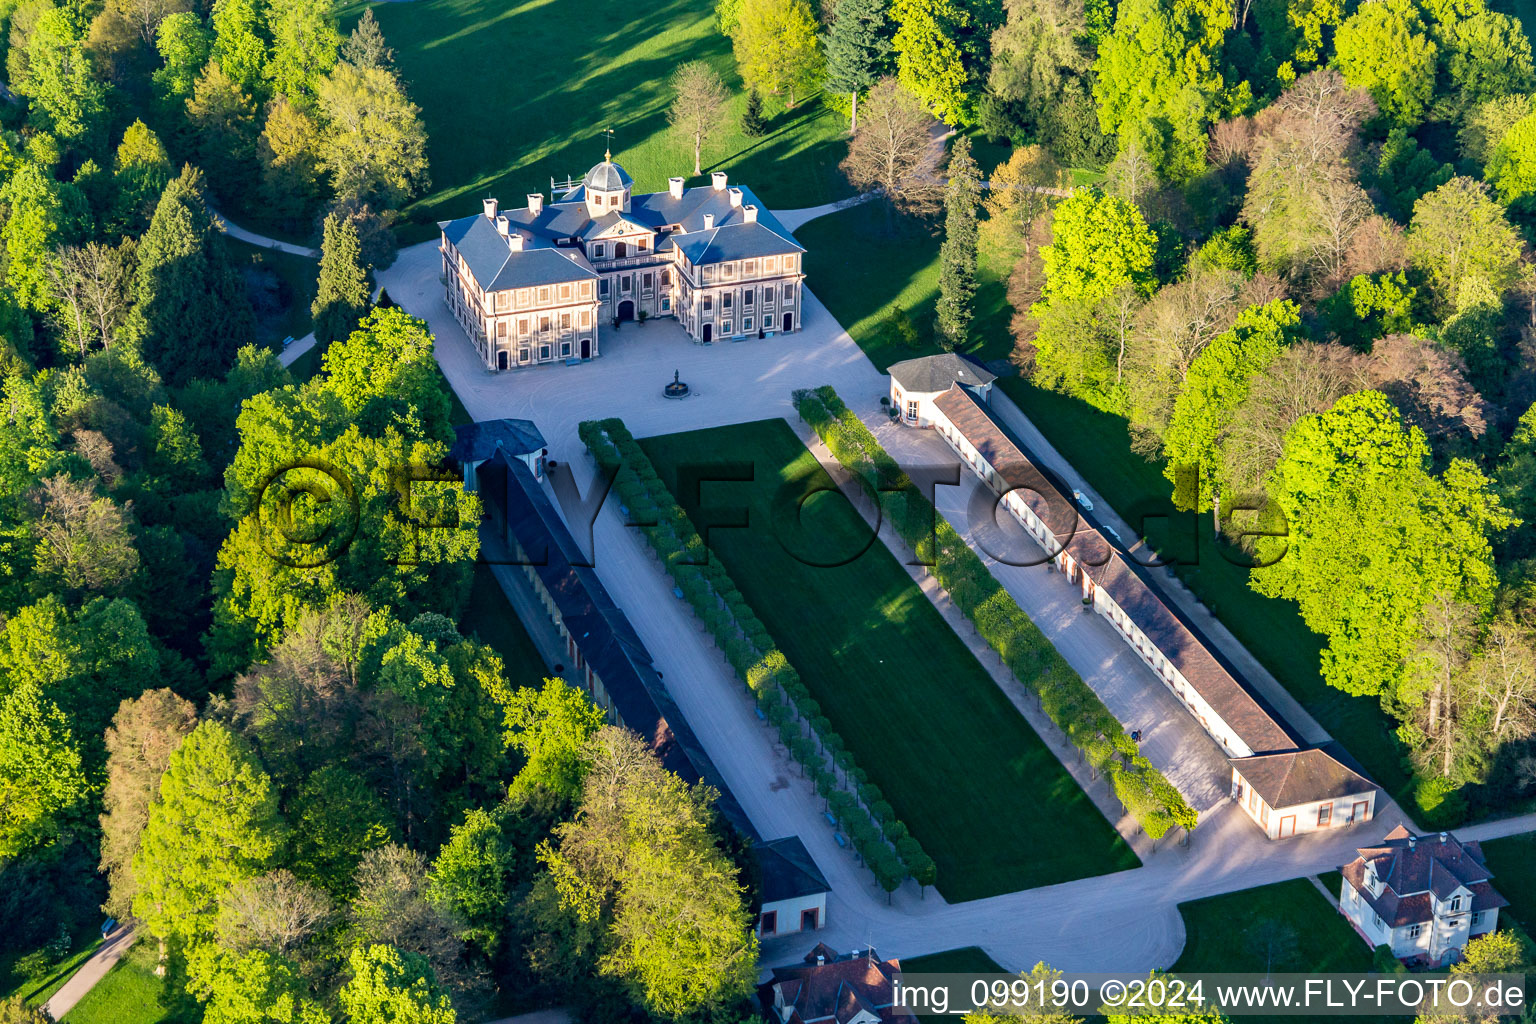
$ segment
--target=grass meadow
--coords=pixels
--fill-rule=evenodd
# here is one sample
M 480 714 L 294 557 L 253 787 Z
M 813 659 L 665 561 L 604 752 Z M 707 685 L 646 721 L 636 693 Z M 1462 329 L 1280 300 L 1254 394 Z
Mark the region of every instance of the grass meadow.
M 605 129 L 613 129 L 613 157 L 635 178 L 637 191 L 665 190 L 667 177 L 692 172 L 692 149 L 669 133 L 665 112 L 671 101 L 669 78 L 679 63 L 702 59 L 718 70 L 732 91 L 730 129 L 706 147 L 702 171 L 725 170 L 774 208 L 811 207 L 852 193 L 836 166 L 846 153 L 846 121 L 812 96 L 786 111 L 782 97 L 763 97 L 770 122 L 766 135 L 749 139 L 738 130 L 746 99 L 736 75 L 729 41 L 716 31 L 711 0 L 667 0 L 641 5 L 615 0 L 571 4 L 542 0 L 420 0 L 410 3 L 382 3 L 373 8 L 427 129 L 432 188 L 403 211 L 410 224 L 401 226 L 402 241 L 418 241 L 433 234 L 432 222 L 478 212 L 481 197 L 494 195 L 510 206 L 521 206 L 527 192 L 548 192 L 551 178 L 579 177 L 603 156 Z M 360 4 L 343 10 L 342 29 L 348 32 L 363 8 Z
M 835 490 L 830 478 L 783 419 L 643 439 L 641 445 L 843 738 L 939 867 L 938 889 L 953 903 L 1137 866 L 1137 859 L 887 549 L 840 494 L 809 494 Z M 678 487 L 679 468 L 706 464 L 751 466 L 752 481 Z M 745 508 L 746 528 L 723 525 L 737 520 Z

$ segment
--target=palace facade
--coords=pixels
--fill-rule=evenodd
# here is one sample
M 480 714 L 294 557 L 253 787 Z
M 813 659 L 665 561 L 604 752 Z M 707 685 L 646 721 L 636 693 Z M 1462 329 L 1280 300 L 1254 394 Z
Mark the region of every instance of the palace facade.
M 499 370 L 598 357 L 601 325 L 651 317 L 674 317 L 695 342 L 770 337 L 800 329 L 805 251 L 748 188 L 729 185 L 725 172 L 714 172 L 709 186 L 685 188 L 683 177 L 670 178 L 668 192 L 632 195 L 632 178 L 607 156 L 557 201 L 546 204 L 542 194 L 529 194 L 525 208 L 501 210 L 496 199 L 485 199 L 482 214 L 440 223 L 442 267 L 447 302 L 488 368 Z

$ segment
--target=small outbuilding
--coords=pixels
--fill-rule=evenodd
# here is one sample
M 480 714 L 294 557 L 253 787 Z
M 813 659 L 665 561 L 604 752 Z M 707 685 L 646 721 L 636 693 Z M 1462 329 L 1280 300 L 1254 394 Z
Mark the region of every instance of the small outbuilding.
M 767 938 L 818 930 L 825 920 L 827 895 L 831 887 L 798 836 L 788 836 L 760 844 L 753 848 L 761 874 L 761 906 L 758 923 L 759 937 Z
M 983 403 L 988 401 L 996 375 L 964 356 L 954 353 L 942 353 L 934 355 L 906 360 L 891 365 L 887 371 L 891 378 L 890 401 L 902 422 L 912 426 L 929 427 L 933 425 L 932 401 L 958 383 L 969 390 Z
M 1321 748 L 1308 748 L 1232 759 L 1232 798 L 1273 840 L 1368 821 L 1374 817 L 1377 788 L 1371 781 L 1345 764 L 1340 757 Z
M 462 468 L 466 490 L 476 490 L 476 469 L 499 451 L 527 466 L 536 479 L 542 479 L 543 460 L 548 447 L 544 437 L 532 421 L 520 419 L 497 419 L 465 424 L 455 427 L 455 440 L 448 454 L 449 459 Z

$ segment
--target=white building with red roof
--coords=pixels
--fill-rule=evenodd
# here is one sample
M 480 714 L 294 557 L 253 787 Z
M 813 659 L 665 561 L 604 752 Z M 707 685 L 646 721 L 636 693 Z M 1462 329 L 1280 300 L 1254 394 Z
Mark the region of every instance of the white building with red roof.
M 840 954 L 822 942 L 806 956 L 803 965 L 773 969 L 773 978 L 759 989 L 765 1018 L 775 1024 L 919 1024 L 917 1017 L 896 1005 L 893 980 L 901 970 L 899 960 L 881 960 L 873 948 Z
M 1461 842 L 1447 832 L 1421 837 L 1398 825 L 1379 845 L 1358 849 L 1359 857 L 1344 867 L 1339 909 L 1371 947 L 1387 945 L 1399 959 L 1420 959 L 1439 965 L 1457 960 L 1470 939 L 1496 930 L 1499 909 L 1509 903 L 1491 886 L 1491 874 L 1477 841 Z

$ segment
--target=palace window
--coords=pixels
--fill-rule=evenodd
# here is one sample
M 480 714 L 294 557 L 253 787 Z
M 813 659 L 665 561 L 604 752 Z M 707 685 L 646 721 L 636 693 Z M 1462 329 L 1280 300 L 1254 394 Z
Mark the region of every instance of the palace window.
M 753 329 L 753 318 L 749 316 L 743 318 L 742 326 L 744 331 L 749 332 Z
M 660 303 L 660 308 L 662 312 L 670 312 L 670 297 L 662 296 Z
M 526 318 L 521 318 L 518 322 L 518 332 L 519 336 L 527 336 L 529 329 L 529 320 Z
M 569 330 L 572 325 L 571 316 L 568 312 L 561 315 L 561 330 Z
M 547 344 L 542 344 L 539 349 L 539 358 L 542 360 L 546 360 L 550 358 L 551 354 L 551 347 Z
M 639 237 L 636 242 L 636 247 L 638 252 L 646 252 L 648 249 L 648 237 Z
M 530 349 L 526 348 L 520 348 L 519 351 L 518 359 L 520 363 L 525 363 L 529 361 L 530 357 Z
M 609 293 L 609 283 L 608 279 L 604 278 L 599 281 L 599 297 L 607 297 Z
M 726 280 L 734 280 L 736 268 L 734 263 L 729 263 L 724 265 L 722 269 L 723 277 Z
M 728 310 L 732 308 L 733 304 L 733 293 L 729 292 L 722 293 L 721 309 Z
M 551 328 L 551 322 L 550 317 L 540 317 L 540 332 L 548 332 Z
M 728 320 L 722 322 L 721 327 L 721 334 L 730 334 L 732 329 L 732 322 Z
M 561 357 L 569 357 L 571 354 L 571 345 L 569 341 L 565 341 L 561 343 Z
M 609 197 L 608 205 L 611 207 L 615 207 L 619 205 L 619 196 L 615 195 Z
M 507 321 L 503 319 L 497 321 L 497 337 L 502 338 L 507 338 Z
M 519 289 L 516 294 L 516 303 L 518 307 L 524 307 L 529 304 L 530 294 L 529 289 Z
M 594 258 L 604 258 L 605 254 L 606 248 L 604 243 L 599 242 L 593 245 L 593 254 Z
M 742 295 L 742 303 L 744 307 L 751 307 L 754 305 L 756 290 L 755 288 L 749 288 L 744 291 Z
M 628 276 L 620 277 L 620 288 L 621 292 L 627 293 L 631 291 L 632 285 L 632 278 Z
M 590 315 L 590 311 L 585 310 L 580 312 L 579 317 L 579 325 L 584 328 L 589 327 L 591 322 Z
M 561 300 L 569 300 L 571 297 L 571 289 L 570 285 L 561 285 L 559 293 Z
M 500 291 L 496 293 L 496 307 L 498 311 L 505 311 L 509 308 L 510 302 L 510 293 L 506 291 Z
M 653 274 L 649 273 L 644 273 L 642 282 L 644 290 L 649 291 L 653 289 Z
M 792 302 L 794 297 L 794 285 L 786 283 L 783 287 L 783 298 L 786 303 Z
M 743 263 L 743 275 L 744 277 L 752 275 L 756 272 L 756 261 L 752 260 L 748 260 Z
M 713 308 L 712 295 L 705 295 L 703 298 L 703 308 L 704 312 L 711 312 Z
M 547 303 L 551 297 L 551 290 L 547 287 L 542 287 L 538 289 L 538 301 L 541 303 Z
M 715 275 L 715 267 L 712 265 L 707 265 L 702 268 L 703 280 L 706 283 L 713 283 Z
M 793 255 L 786 255 L 784 258 L 784 267 L 785 271 L 795 271 L 797 264 L 797 256 Z
M 670 285 L 670 274 L 668 270 L 664 269 L 660 272 L 660 284 L 664 287 Z

